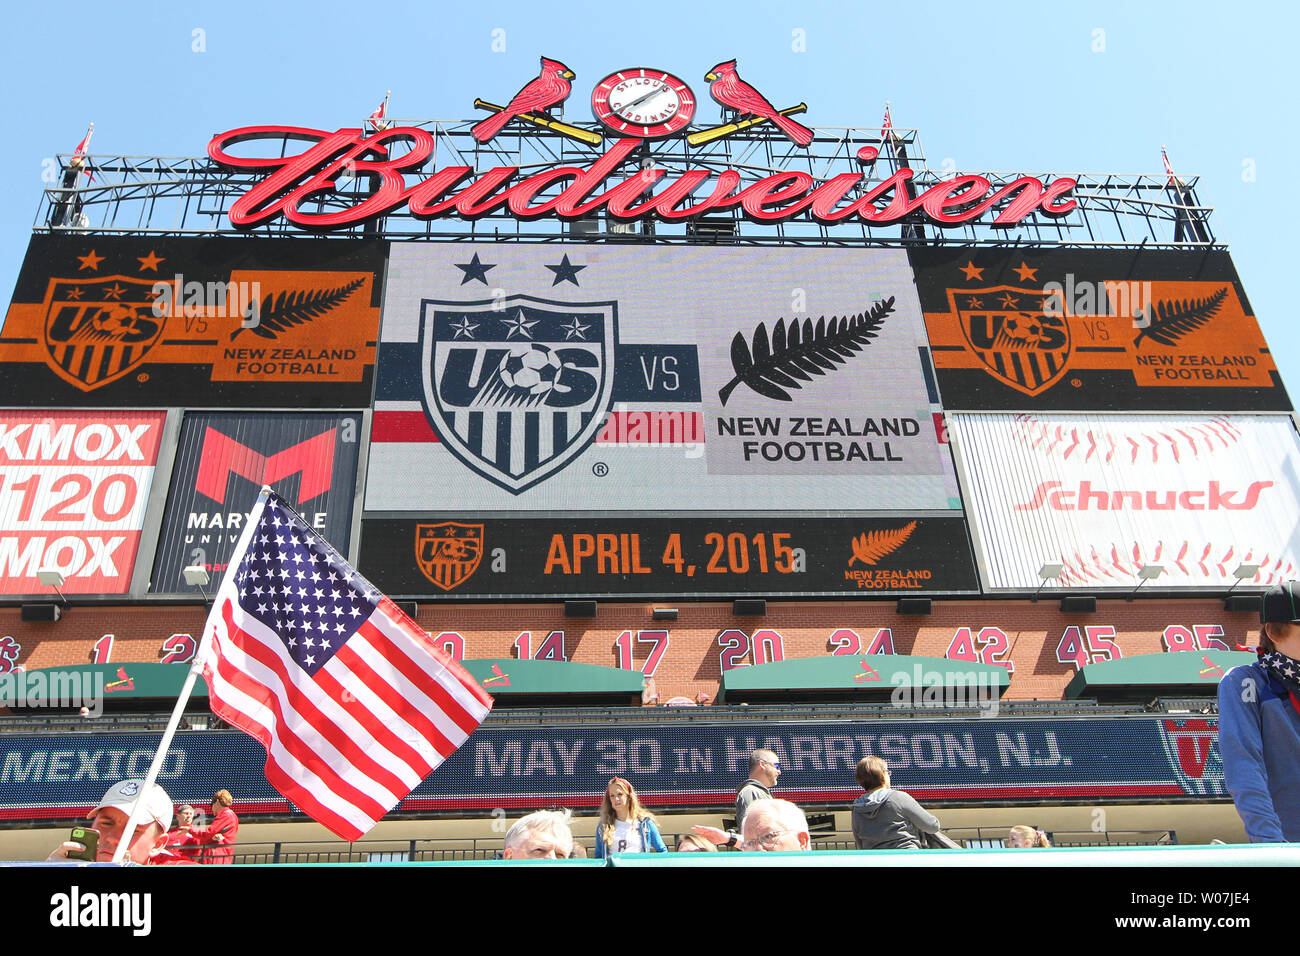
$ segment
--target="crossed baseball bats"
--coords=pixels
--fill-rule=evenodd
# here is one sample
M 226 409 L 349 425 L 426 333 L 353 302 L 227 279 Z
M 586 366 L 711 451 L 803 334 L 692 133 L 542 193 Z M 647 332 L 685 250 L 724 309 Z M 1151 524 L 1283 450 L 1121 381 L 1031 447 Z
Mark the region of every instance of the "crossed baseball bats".
M 525 112 L 517 114 L 517 118 L 543 128 L 550 129 L 563 135 L 594 146 L 600 145 L 603 138 L 601 134 L 583 129 L 536 113 Z M 698 131 L 689 135 L 686 141 L 693 146 L 699 146 L 737 132 L 771 121 L 763 117 L 753 117 L 748 119 Z M 474 106 L 497 114 L 506 108 L 481 99 L 475 99 Z M 779 111 L 784 116 L 798 115 L 807 111 L 806 103 L 800 103 L 795 106 Z

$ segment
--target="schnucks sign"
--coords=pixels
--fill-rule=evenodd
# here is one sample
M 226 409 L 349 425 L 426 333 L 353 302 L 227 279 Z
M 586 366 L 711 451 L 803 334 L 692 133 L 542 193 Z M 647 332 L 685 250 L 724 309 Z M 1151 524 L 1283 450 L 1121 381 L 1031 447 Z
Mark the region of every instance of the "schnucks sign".
M 1156 564 L 1164 569 L 1146 587 L 1223 588 L 1233 586 L 1238 565 L 1256 566 L 1252 579 L 1241 583 L 1262 587 L 1294 578 L 1300 561 L 1294 530 L 1300 522 L 1300 493 L 1293 478 L 1300 470 L 1300 438 L 1289 415 L 1220 415 L 960 414 L 950 416 L 959 468 L 979 482 L 967 503 L 987 588 L 1032 589 L 1043 583 L 1038 571 L 1045 562 L 1061 562 L 1058 587 L 1135 589 L 1142 568 Z
M 814 139 L 813 131 L 789 118 L 805 106 L 780 109 L 738 75 L 735 61 L 718 64 L 705 75 L 711 96 L 736 120 L 687 133 L 698 100 L 685 82 L 663 71 L 641 68 L 617 71 L 599 82 L 591 95 L 593 114 L 613 141 L 607 145 L 602 132 L 557 121 L 548 111 L 568 99 L 575 74 L 560 62 L 542 58 L 542 71 L 502 107 L 477 101 L 492 114 L 470 130 L 477 142 L 488 144 L 513 121 L 549 130 L 587 145 L 594 153 L 587 166 L 551 165 L 520 179 L 520 165 L 498 166 L 481 173 L 470 165 L 447 165 L 410 184 L 404 174 L 421 168 L 434 152 L 435 135 L 419 127 L 389 126 L 378 111 L 371 121 L 374 133 L 356 128 L 329 130 L 276 125 L 246 126 L 215 135 L 208 145 L 208 156 L 226 167 L 265 171 L 265 177 L 234 202 L 228 216 L 234 227 L 253 228 L 281 216 L 303 228 L 324 231 L 356 225 L 405 207 L 417 218 L 457 216 L 470 221 L 502 210 L 523 221 L 551 217 L 571 221 L 606 213 L 617 220 L 657 219 L 671 223 L 738 209 L 748 220 L 777 224 L 806 214 L 821 224 L 859 221 L 880 226 L 919 216 L 940 227 L 972 222 L 997 209 L 991 225 L 1008 228 L 1037 213 L 1059 218 L 1075 209 L 1074 178 L 1045 181 L 1025 175 L 997 188 L 983 175 L 958 175 L 919 193 L 897 147 L 898 170 L 863 193 L 864 173 L 844 173 L 822 181 L 800 170 L 774 173 L 743 187 L 740 170 L 710 167 L 684 170 L 673 179 L 666 169 L 642 162 L 647 141 L 683 134 L 693 147 L 762 125 L 805 149 Z M 342 200 L 337 180 L 370 176 L 376 189 L 346 208 L 328 212 L 307 212 L 325 198 Z M 230 147 L 258 139 L 275 141 L 274 156 L 233 156 Z M 880 155 L 877 147 L 863 146 L 855 156 L 867 168 Z M 636 171 L 606 190 L 605 181 L 630 162 Z M 299 153 L 283 152 L 286 138 L 311 144 Z M 897 144 L 889 127 L 882 129 L 886 143 Z M 408 147 L 398 156 L 389 152 L 393 146 Z

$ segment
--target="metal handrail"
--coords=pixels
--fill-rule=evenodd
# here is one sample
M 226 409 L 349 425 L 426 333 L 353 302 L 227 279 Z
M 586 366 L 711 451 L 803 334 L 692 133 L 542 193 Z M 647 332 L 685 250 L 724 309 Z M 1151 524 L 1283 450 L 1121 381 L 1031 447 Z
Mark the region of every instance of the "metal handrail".
M 339 845 L 311 841 L 297 842 L 285 841 L 240 844 L 235 847 L 234 864 L 308 864 L 394 862 L 419 862 L 493 859 L 499 857 L 502 849 L 502 836 L 488 838 L 475 837 L 361 841 Z M 1178 845 L 1176 830 L 1072 831 L 1046 831 L 1054 847 Z M 968 827 L 947 829 L 943 832 L 959 843 L 990 848 L 1001 846 L 1007 827 Z M 836 831 L 813 836 L 812 849 L 826 851 L 855 850 L 856 846 L 851 833 Z M 669 848 L 675 846 L 680 833 L 664 831 L 663 838 Z M 593 847 L 587 845 L 588 855 L 594 855 Z

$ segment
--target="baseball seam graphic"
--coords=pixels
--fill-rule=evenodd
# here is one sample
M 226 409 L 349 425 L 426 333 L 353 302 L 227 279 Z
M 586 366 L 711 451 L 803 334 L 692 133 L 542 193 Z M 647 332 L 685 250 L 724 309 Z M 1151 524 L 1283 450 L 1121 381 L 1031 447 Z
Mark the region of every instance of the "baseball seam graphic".
M 1190 579 L 1227 578 L 1239 563 L 1260 563 L 1260 571 L 1248 582 L 1257 585 L 1267 585 L 1292 578 L 1296 566 L 1283 556 L 1255 558 L 1253 548 L 1238 556 L 1240 550 L 1230 544 L 1224 552 L 1211 542 L 1195 547 L 1188 541 L 1183 541 L 1176 553 L 1162 541 L 1144 555 L 1142 547 L 1136 541 L 1131 547 L 1115 544 L 1093 546 L 1060 555 L 1064 567 L 1058 579 L 1063 586 L 1090 583 L 1132 586 L 1142 565 L 1164 563 L 1166 575 Z
M 1101 462 L 1110 463 L 1117 453 L 1126 454 L 1130 463 L 1135 463 L 1149 451 L 1151 463 L 1159 463 L 1162 452 L 1172 456 L 1174 463 L 1181 463 L 1185 454 L 1195 457 L 1227 449 L 1236 444 L 1242 436 L 1241 430 L 1222 417 L 1170 429 L 1132 433 L 1112 428 L 1105 429 L 1047 423 L 1029 413 L 1016 416 L 1013 434 L 1020 442 L 1039 452 L 1068 459 L 1081 453 L 1083 462 L 1089 462 L 1096 456 Z

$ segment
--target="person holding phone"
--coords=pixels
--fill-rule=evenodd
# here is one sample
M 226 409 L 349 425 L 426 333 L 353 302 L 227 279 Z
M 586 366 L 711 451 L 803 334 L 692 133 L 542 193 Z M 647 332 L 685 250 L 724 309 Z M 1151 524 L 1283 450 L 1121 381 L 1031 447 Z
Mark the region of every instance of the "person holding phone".
M 80 839 L 65 841 L 50 854 L 49 860 L 86 860 L 92 862 L 111 862 L 124 833 L 131 810 L 144 787 L 144 780 L 133 779 L 122 781 L 110 788 L 89 816 L 91 823 L 88 828 L 75 828 L 73 834 Z M 124 858 L 125 862 L 143 865 L 164 865 L 187 864 L 193 862 L 167 850 L 166 846 L 173 813 L 171 800 L 163 788 L 155 783 L 143 800 L 137 824 Z

